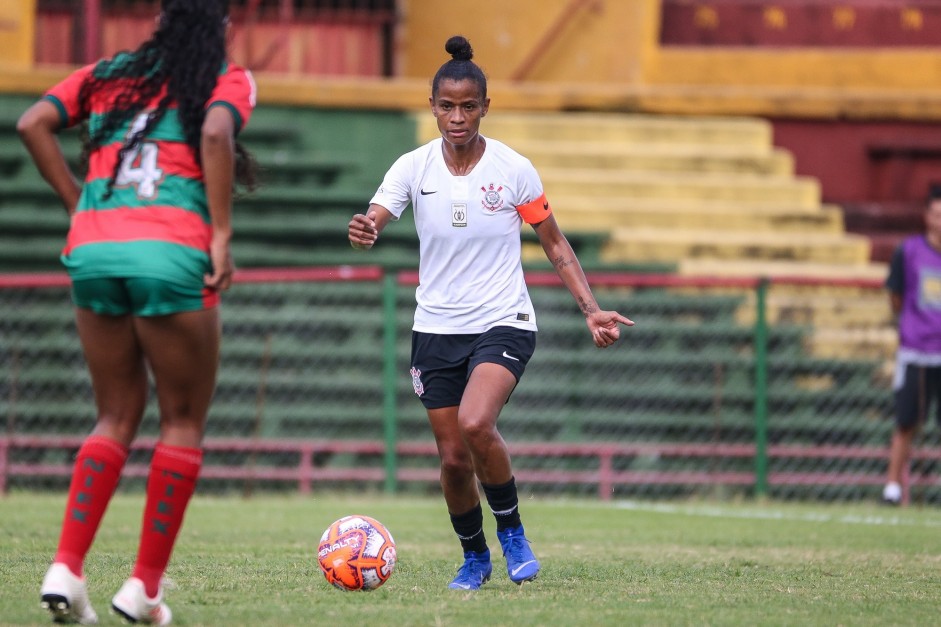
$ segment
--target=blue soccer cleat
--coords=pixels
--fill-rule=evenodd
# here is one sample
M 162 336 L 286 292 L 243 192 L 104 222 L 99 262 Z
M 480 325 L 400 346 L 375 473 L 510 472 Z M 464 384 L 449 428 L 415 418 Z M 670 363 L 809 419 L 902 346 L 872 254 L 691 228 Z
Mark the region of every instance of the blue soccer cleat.
M 472 551 L 468 551 L 464 553 L 465 560 L 454 579 L 448 586 L 450 589 L 471 590 L 478 590 L 485 583 L 489 581 L 492 571 L 492 567 L 489 549 L 480 553 Z
M 496 532 L 507 562 L 507 571 L 511 580 L 518 585 L 536 578 L 540 569 L 540 565 L 529 546 L 529 542 L 525 535 L 523 525 Z

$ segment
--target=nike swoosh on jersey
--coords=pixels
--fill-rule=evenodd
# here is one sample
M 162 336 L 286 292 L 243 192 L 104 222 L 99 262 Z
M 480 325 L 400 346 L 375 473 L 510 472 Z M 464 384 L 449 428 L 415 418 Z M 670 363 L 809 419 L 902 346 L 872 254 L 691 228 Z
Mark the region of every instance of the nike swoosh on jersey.
M 511 575 L 515 575 L 521 571 L 522 569 L 530 564 L 535 562 L 537 560 L 530 560 L 526 562 L 525 562 L 511 571 Z
M 502 355 L 503 357 L 516 361 L 520 361 L 519 358 L 514 357 L 510 355 L 505 351 L 504 351 Z
M 437 193 L 437 190 L 431 191 L 426 191 L 423 189 L 421 189 L 420 192 L 421 195 L 428 195 Z

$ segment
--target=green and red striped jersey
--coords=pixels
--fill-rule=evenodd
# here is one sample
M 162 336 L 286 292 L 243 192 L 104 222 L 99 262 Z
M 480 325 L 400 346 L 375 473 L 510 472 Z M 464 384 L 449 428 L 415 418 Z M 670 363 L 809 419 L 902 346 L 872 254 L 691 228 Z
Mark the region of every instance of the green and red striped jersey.
M 162 91 L 143 112 L 109 137 L 89 155 L 88 171 L 61 259 L 74 279 L 125 276 L 144 276 L 178 281 L 181 274 L 200 279 L 210 266 L 209 249 L 212 230 L 201 167 L 186 141 L 174 104 L 134 151 L 125 156 L 110 197 L 105 198 L 107 183 L 113 173 L 119 150 L 130 133 L 142 127 L 148 114 L 164 96 Z M 58 107 L 64 127 L 74 126 L 87 118 L 90 133 L 99 127 L 121 90 L 133 87 L 133 80 L 117 79 L 106 83 L 107 88 L 90 95 L 88 104 L 79 102 L 81 86 L 100 65 L 92 64 L 76 71 L 48 91 L 43 97 Z M 226 64 L 220 73 L 214 90 L 205 107 L 224 106 L 233 113 L 238 131 L 248 122 L 255 105 L 256 88 L 249 71 L 233 64 Z

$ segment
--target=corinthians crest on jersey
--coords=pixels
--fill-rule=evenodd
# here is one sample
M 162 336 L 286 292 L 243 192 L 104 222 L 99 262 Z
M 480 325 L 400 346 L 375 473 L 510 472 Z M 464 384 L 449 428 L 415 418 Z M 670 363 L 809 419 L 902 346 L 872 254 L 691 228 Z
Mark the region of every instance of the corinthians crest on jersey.
M 484 196 L 481 202 L 485 209 L 491 212 L 495 212 L 503 206 L 504 202 L 500 194 L 504 187 L 490 183 L 488 187 L 481 187 L 481 189 L 484 193 Z

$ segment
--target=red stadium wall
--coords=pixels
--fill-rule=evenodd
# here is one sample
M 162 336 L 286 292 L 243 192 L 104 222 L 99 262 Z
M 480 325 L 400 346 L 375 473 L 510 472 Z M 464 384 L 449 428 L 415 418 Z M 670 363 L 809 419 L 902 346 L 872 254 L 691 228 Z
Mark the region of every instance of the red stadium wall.
M 941 126 L 929 123 L 887 121 L 873 122 L 774 120 L 774 143 L 791 151 L 795 155 L 798 173 L 817 176 L 821 181 L 825 201 L 838 203 L 887 202 L 922 202 L 930 182 L 941 181 Z
M 920 46 L 941 46 L 941 3 L 930 0 L 781 0 L 774 2 L 755 0 L 663 0 L 661 43 L 666 45 L 725 46 L 853 47 Z
M 773 119 L 774 144 L 787 149 L 793 154 L 797 174 L 815 177 L 820 181 L 823 201 L 843 206 L 847 230 L 869 236 L 873 243 L 872 258 L 877 261 L 887 261 L 896 244 L 907 234 L 923 229 L 922 209 L 928 185 L 933 182 L 941 182 L 941 126 L 924 122 L 876 121 L 856 122 L 846 121 Z
M 348 2 L 333 11 L 307 9 L 267 10 L 249 7 L 234 9 L 231 50 L 235 61 L 259 72 L 330 76 L 382 76 L 388 74 L 390 65 L 387 53 L 390 26 L 394 18 L 392 11 L 379 8 L 357 9 Z M 154 31 L 155 3 L 143 1 L 112 8 L 102 2 L 100 19 L 91 26 L 81 11 L 58 5 L 40 6 L 36 15 L 35 62 L 39 64 L 74 65 L 92 61 L 119 51 L 135 48 Z

